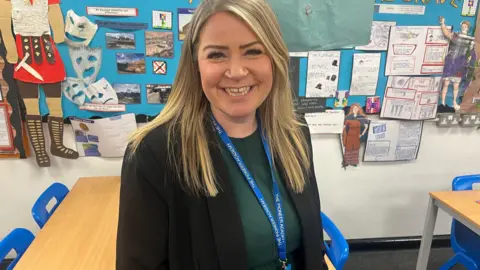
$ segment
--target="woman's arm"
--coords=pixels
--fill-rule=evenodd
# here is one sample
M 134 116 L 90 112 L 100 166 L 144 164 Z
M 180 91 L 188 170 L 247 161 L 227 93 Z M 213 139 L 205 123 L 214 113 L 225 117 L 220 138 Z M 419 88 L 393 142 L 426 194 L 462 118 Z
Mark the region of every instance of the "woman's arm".
M 158 168 L 163 166 L 157 163 L 153 153 L 147 146 L 142 144 L 138 149 L 134 156 L 129 160 L 125 157 L 122 168 L 119 217 L 117 238 L 116 261 L 116 270 L 168 270 L 168 209 L 166 203 L 157 189 L 153 186 L 151 181 L 163 181 Z M 129 155 L 128 149 L 125 156 Z

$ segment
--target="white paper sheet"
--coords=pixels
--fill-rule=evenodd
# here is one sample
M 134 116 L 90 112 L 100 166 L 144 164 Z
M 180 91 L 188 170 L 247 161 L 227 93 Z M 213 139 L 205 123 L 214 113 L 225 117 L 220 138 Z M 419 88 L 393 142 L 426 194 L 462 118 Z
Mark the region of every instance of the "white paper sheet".
M 464 0 L 463 2 L 462 12 L 462 16 L 474 17 L 475 16 L 478 4 L 478 0 Z
M 411 120 L 419 120 L 434 119 L 436 116 L 437 108 L 440 92 L 440 87 L 441 77 L 417 77 L 391 76 L 388 79 L 383 101 L 381 113 L 381 118 L 389 118 Z
M 397 26 L 391 28 L 390 35 L 390 40 L 388 50 L 385 72 L 385 76 L 398 75 L 421 75 L 442 74 L 443 70 L 445 56 L 448 51 L 449 40 L 444 37 L 440 26 Z
M 396 26 L 396 22 L 386 21 L 373 21 L 372 26 L 370 40 L 369 44 L 362 46 L 356 46 L 355 48 L 356 50 L 373 51 L 385 51 L 388 49 L 388 45 L 390 32 L 390 28 Z
M 353 63 L 352 78 L 350 90 L 350 95 L 375 95 L 376 93 L 377 83 L 379 74 L 381 55 L 381 53 L 369 53 L 363 54 L 359 53 L 355 53 L 354 56 Z
M 306 97 L 334 97 L 338 86 L 338 79 L 340 63 L 340 51 L 313 51 L 308 54 L 307 84 L 306 91 Z
M 128 137 L 137 127 L 135 117 L 133 113 L 95 120 L 74 118 L 71 119 L 71 125 L 74 131 L 77 150 L 80 156 L 114 157 L 121 157 L 124 155 L 127 144 Z
M 326 110 L 325 112 L 317 113 L 309 113 L 305 114 L 305 118 L 308 124 L 311 134 L 331 133 L 338 134 L 342 133 L 344 120 L 345 115 L 343 110 Z
M 407 161 L 416 159 L 420 145 L 422 135 L 423 121 L 402 121 L 387 120 L 383 121 L 371 121 L 366 146 L 364 157 L 364 162 L 373 161 Z
M 12 145 L 12 140 L 10 130 L 8 125 L 6 108 L 3 106 L 1 107 L 0 108 L 0 148 L 10 148 Z
M 394 14 L 415 15 L 424 15 L 425 13 L 426 6 L 416 5 L 409 5 L 387 4 L 375 4 L 375 9 L 377 13 L 384 14 Z

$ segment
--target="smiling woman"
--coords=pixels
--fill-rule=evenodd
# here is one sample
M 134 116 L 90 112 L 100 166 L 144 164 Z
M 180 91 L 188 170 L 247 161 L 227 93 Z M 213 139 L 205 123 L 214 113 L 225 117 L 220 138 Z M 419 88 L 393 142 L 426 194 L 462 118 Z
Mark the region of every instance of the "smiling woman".
M 229 269 L 296 269 L 318 270 L 325 269 L 322 225 L 320 217 L 320 202 L 312 160 L 310 134 L 303 117 L 294 112 L 288 72 L 288 52 L 281 36 L 279 26 L 271 9 L 264 0 L 205 0 L 196 10 L 186 34 L 176 78 L 166 105 L 158 117 L 132 136 L 123 164 L 117 246 L 117 269 Z

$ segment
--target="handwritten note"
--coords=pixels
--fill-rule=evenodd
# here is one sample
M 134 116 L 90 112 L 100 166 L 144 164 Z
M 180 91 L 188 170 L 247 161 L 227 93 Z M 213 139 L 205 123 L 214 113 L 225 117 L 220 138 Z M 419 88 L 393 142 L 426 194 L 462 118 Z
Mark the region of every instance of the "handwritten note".
M 376 91 L 379 72 L 380 66 L 381 54 L 377 53 L 361 54 L 358 53 L 354 54 L 353 65 L 352 78 L 350 90 L 350 95 L 375 95 Z
M 8 117 L 7 109 L 6 106 L 1 106 L 0 109 L 0 149 L 5 148 L 11 148 L 12 146 L 12 138 L 8 121 L 7 117 Z
M 371 121 L 364 157 L 364 162 L 373 161 L 407 161 L 416 159 L 418 153 L 422 135 L 423 123 L 422 121 L 402 121 L 385 120 L 381 121 Z
M 345 114 L 343 110 L 326 110 L 325 112 L 317 113 L 309 113 L 305 114 L 305 118 L 308 124 L 311 133 L 314 134 L 329 133 L 338 134 L 342 133 Z
M 370 39 L 368 44 L 363 46 L 356 46 L 355 48 L 356 50 L 373 51 L 385 51 L 388 49 L 388 45 L 390 30 L 391 27 L 396 26 L 396 22 L 382 21 L 373 21 L 372 23 L 371 34 Z
M 340 51 L 313 51 L 309 52 L 308 59 L 307 82 L 306 97 L 334 97 L 338 86 L 338 79 L 340 63 Z

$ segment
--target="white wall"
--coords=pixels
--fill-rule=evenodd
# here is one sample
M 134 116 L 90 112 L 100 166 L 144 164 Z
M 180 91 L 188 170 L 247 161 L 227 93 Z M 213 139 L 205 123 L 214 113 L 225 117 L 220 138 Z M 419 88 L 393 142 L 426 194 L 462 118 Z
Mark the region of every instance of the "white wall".
M 364 163 L 356 168 L 350 167 L 345 170 L 341 168 L 341 156 L 338 135 L 315 135 L 313 139 L 315 164 L 323 211 L 330 216 L 348 239 L 406 236 L 421 236 L 429 191 L 450 189 L 452 177 L 462 174 L 480 173 L 479 159 L 480 153 L 480 132 L 470 128 L 439 129 L 431 122 L 425 122 L 423 138 L 418 160 L 410 163 Z M 29 212 L 37 196 L 54 181 L 59 181 L 71 187 L 80 176 L 101 176 L 120 175 L 121 159 L 82 158 L 73 161 L 52 157 L 52 167 L 39 169 L 33 157 L 26 160 L 0 160 L 0 239 L 14 227 L 24 227 L 36 233 L 38 229 Z M 440 212 L 435 234 L 449 234 L 450 218 Z M 71 128 L 66 126 L 66 145 L 73 146 Z

